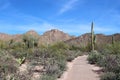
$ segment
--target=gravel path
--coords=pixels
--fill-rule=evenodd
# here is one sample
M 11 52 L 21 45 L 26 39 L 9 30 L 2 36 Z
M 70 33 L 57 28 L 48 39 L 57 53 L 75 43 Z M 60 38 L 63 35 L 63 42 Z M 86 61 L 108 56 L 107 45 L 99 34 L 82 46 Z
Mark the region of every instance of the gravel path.
M 68 63 L 67 67 L 68 65 L 68 70 L 64 73 L 60 79 L 57 80 L 100 80 L 98 76 L 99 76 L 97 73 L 93 72 L 93 70 L 95 67 L 95 66 L 88 64 L 87 57 L 89 56 L 85 55 L 84 56 L 80 56 L 74 60 L 70 63 Z

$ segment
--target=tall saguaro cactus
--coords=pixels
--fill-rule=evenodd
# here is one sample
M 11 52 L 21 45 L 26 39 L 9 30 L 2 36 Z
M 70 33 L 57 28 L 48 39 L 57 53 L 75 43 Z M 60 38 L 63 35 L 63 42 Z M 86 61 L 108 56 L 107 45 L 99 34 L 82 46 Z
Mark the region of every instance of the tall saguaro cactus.
M 115 43 L 114 36 L 113 34 L 112 39 L 112 44 L 114 44 Z
M 93 23 L 92 21 L 91 28 L 91 45 L 92 51 L 94 51 L 95 39 L 94 32 L 94 28 Z

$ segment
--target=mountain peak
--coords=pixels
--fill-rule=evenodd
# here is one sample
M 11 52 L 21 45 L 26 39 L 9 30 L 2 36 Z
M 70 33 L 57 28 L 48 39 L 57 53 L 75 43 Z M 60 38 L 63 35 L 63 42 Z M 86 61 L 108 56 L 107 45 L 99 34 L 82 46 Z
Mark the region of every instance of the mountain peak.
M 57 32 L 61 30 L 56 29 L 52 29 L 49 31 L 52 31 Z
M 26 34 L 35 36 L 39 36 L 39 34 L 34 30 L 29 30 L 29 31 L 24 34 Z
M 47 31 L 44 33 L 49 32 L 62 32 L 60 30 L 56 29 L 52 29 Z
M 62 31 L 55 29 L 51 29 L 53 30 L 50 30 L 44 33 L 41 38 L 41 42 L 45 42 L 50 43 L 56 42 L 63 41 L 73 38 L 73 37 L 69 35 L 66 33 L 65 33 Z
M 2 40 L 6 41 L 11 39 L 11 35 L 6 34 L 4 33 L 0 33 L 0 40 Z

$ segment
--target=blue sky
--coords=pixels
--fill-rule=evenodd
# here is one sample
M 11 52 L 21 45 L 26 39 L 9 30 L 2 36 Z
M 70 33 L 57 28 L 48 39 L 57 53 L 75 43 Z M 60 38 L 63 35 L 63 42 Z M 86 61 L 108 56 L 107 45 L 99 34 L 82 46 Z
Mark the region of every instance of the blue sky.
M 120 0 L 0 0 L 0 32 L 4 33 L 15 34 L 25 33 L 26 31 L 33 30 L 37 31 L 40 35 L 41 34 L 46 31 L 52 29 L 58 29 L 63 31 L 72 35 L 80 35 L 90 31 L 91 22 L 93 21 L 94 22 L 95 32 L 98 33 L 111 34 L 115 33 L 119 33 L 120 27 L 120 21 L 119 23 L 120 17 Z

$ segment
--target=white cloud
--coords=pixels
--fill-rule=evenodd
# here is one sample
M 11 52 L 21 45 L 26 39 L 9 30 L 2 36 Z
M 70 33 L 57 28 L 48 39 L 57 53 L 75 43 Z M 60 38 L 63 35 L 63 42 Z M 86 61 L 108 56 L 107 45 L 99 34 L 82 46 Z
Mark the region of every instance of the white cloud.
M 38 33 L 42 33 L 49 30 L 54 29 L 58 29 L 56 26 L 48 23 L 36 23 L 32 24 L 20 25 L 3 24 L 4 25 L 0 24 L 0 26 L 4 26 L 5 27 L 0 27 L 0 32 L 6 33 L 7 32 L 14 34 L 14 32 L 16 32 L 15 34 L 17 34 L 17 31 L 19 34 L 20 32 L 24 33 L 30 30 L 34 30 L 38 32 Z
M 64 31 L 65 32 L 72 34 L 74 34 L 78 35 L 91 32 L 91 24 L 85 24 L 87 25 L 81 24 L 71 24 L 67 25 L 63 25 L 59 27 L 59 29 Z M 95 25 L 94 28 L 95 33 L 104 33 L 104 34 L 109 33 L 113 33 L 117 30 L 112 28 L 112 27 L 105 26 L 101 26 Z
M 114 31 L 114 29 L 107 27 L 96 27 L 95 30 L 98 34 L 98 32 L 104 33 L 106 32 L 110 32 Z
M 5 32 L 7 31 L 11 33 L 13 32 L 11 31 L 15 31 L 12 33 L 16 32 L 20 32 L 25 33 L 26 31 L 33 30 L 37 31 L 39 33 L 44 33 L 46 31 L 53 29 L 57 29 L 62 31 L 66 33 L 68 33 L 72 35 L 80 35 L 85 33 L 89 33 L 91 30 L 91 24 L 81 25 L 83 24 L 71 24 L 57 25 L 52 24 L 48 23 L 43 23 L 45 22 L 41 23 L 37 23 L 24 25 L 10 25 L 8 24 L 4 25 L 0 25 L 0 26 L 4 26 L 5 27 L 0 27 L 0 31 L 1 30 Z M 101 26 L 96 26 L 95 24 L 94 29 L 95 33 L 104 33 L 105 34 L 110 33 L 111 34 L 116 32 L 116 29 L 111 28 L 113 27 L 109 27 L 103 26 L 105 27 Z
M 38 24 L 40 23 L 33 23 L 35 24 L 31 24 L 18 26 L 18 28 L 20 31 L 24 31 L 25 33 L 25 31 L 34 30 L 38 32 L 43 32 L 51 29 L 55 29 L 56 27 L 54 25 L 47 23 Z
M 62 14 L 67 11 L 73 8 L 76 2 L 77 4 L 78 0 L 69 0 L 66 4 L 65 3 L 61 9 L 60 8 L 59 14 Z

